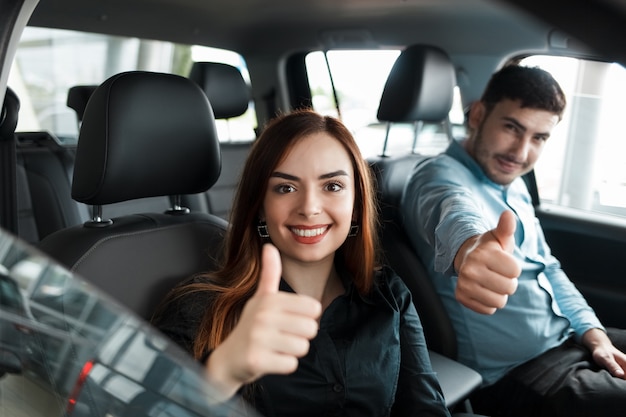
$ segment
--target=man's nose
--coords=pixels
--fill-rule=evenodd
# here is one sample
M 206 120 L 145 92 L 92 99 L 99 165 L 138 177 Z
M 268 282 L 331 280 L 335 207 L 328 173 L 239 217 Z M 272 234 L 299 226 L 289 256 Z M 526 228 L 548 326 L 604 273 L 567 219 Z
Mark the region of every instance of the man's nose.
M 528 136 L 524 136 L 515 142 L 512 150 L 515 155 L 517 162 L 522 162 L 526 161 L 529 153 L 532 141 L 532 137 Z

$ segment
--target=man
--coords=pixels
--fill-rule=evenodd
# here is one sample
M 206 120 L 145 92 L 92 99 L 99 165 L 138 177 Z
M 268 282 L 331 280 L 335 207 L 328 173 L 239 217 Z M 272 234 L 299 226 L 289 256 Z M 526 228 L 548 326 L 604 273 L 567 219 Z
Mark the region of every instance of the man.
M 453 141 L 444 153 L 416 166 L 404 192 L 401 209 L 406 228 L 414 246 L 421 256 L 456 330 L 460 361 L 480 372 L 485 385 L 471 401 L 476 411 L 488 415 L 565 416 L 617 415 L 626 411 L 626 354 L 626 331 L 614 329 L 606 330 L 552 255 L 535 214 L 529 193 L 521 176 L 532 170 L 553 129 L 560 120 L 565 106 L 565 97 L 560 87 L 550 74 L 538 68 L 507 66 L 493 75 L 481 99 L 472 105 L 469 115 L 469 136 L 461 142 Z

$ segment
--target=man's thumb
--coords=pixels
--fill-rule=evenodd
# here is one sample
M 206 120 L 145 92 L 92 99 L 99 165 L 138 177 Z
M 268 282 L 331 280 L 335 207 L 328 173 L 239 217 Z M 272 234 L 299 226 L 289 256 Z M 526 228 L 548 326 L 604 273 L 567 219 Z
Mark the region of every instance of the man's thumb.
M 271 244 L 264 244 L 262 249 L 261 268 L 261 274 L 256 293 L 262 293 L 269 294 L 278 292 L 281 277 L 282 269 L 280 254 L 276 247 Z
M 513 212 L 509 210 L 507 210 L 502 213 L 500 217 L 496 228 L 492 232 L 504 250 L 510 253 L 514 252 L 515 242 L 514 235 L 516 227 L 516 218 Z

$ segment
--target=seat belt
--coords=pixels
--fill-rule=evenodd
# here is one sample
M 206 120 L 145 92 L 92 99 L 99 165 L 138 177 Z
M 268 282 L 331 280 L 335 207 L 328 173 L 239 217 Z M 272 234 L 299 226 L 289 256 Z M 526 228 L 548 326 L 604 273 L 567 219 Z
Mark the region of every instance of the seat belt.
M 17 125 L 18 115 L 20 104 L 19 99 L 12 89 L 7 88 L 0 116 L 0 226 L 13 234 L 18 235 L 17 194 L 16 155 L 16 145 L 15 130 Z

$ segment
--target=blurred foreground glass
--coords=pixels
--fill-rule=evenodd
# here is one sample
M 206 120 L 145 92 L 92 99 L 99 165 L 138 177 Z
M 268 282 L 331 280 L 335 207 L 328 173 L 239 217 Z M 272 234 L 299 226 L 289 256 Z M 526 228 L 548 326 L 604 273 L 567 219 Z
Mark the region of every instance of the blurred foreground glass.
M 213 390 L 203 375 L 203 368 L 188 355 L 146 323 L 86 282 L 77 277 L 0 228 L 0 415 L 8 417 L 75 416 L 103 417 L 230 416 L 245 415 L 237 401 L 217 405 L 211 401 Z

